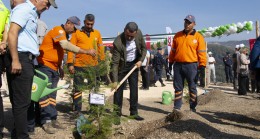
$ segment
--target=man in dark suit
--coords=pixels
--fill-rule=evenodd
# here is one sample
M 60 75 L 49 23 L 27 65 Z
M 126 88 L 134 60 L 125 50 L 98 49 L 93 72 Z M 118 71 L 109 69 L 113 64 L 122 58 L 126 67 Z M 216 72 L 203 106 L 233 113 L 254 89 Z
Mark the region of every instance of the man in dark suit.
M 112 69 L 112 80 L 114 83 L 114 89 L 116 85 L 116 83 L 121 81 L 134 66 L 140 67 L 145 57 L 147 52 L 145 42 L 143 38 L 142 32 L 138 29 L 138 25 L 134 22 L 128 22 L 124 28 L 124 32 L 117 36 L 113 43 L 112 56 L 111 71 Z M 143 118 L 138 115 L 138 69 L 136 69 L 128 78 L 130 89 L 130 116 L 131 116 L 136 120 L 143 120 Z M 122 86 L 118 88 L 118 89 L 114 94 L 114 104 L 119 107 L 115 108 L 115 109 L 119 118 L 122 114 L 123 91 L 123 86 Z M 120 119 L 119 122 L 114 124 L 120 124 Z

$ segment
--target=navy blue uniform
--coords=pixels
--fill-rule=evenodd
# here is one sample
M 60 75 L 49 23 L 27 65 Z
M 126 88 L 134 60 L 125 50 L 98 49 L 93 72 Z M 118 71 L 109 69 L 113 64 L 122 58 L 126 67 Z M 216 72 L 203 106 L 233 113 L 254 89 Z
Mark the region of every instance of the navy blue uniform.
M 229 82 L 232 83 L 233 82 L 232 67 L 233 62 L 232 61 L 231 56 L 230 58 L 229 53 L 227 53 L 227 54 L 223 59 L 223 60 L 225 67 L 226 81 L 228 84 Z

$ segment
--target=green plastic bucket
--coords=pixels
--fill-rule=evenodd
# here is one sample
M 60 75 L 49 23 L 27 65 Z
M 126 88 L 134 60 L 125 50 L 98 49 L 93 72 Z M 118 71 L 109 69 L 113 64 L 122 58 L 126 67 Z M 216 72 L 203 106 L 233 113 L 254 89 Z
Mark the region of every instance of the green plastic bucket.
M 163 91 L 162 94 L 162 104 L 166 105 L 170 105 L 172 103 L 173 97 L 172 93 L 169 91 Z

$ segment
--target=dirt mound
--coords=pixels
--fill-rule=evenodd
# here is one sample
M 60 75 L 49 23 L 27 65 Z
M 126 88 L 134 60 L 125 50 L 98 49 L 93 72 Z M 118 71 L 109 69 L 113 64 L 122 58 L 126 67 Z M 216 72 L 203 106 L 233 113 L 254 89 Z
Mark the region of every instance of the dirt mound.
M 165 123 L 165 118 L 161 118 L 163 119 L 160 119 L 152 121 L 146 123 L 140 124 L 138 129 L 134 130 L 127 138 L 131 139 L 138 138 L 143 138 L 155 131 L 160 128 L 168 124 L 169 123 Z
M 199 96 L 198 99 L 198 105 L 203 105 L 207 104 L 211 102 L 217 102 L 217 101 L 225 99 L 225 96 L 222 91 L 218 89 L 214 89 L 207 93 Z

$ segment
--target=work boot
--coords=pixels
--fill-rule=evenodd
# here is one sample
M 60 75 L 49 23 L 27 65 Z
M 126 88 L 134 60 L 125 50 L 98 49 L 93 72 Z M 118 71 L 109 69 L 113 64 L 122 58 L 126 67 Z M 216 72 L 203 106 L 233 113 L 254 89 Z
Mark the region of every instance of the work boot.
M 65 129 L 64 125 L 63 127 L 61 123 L 56 120 L 52 120 L 51 124 L 52 122 L 52 125 L 53 128 L 61 129 Z
M 174 109 L 173 112 L 166 116 L 165 121 L 166 122 L 175 122 L 173 121 L 179 120 L 184 116 L 182 112 L 178 109 Z
M 43 123 L 42 127 L 44 131 L 48 134 L 54 134 L 55 132 L 55 128 L 53 128 L 52 123 L 53 122 L 49 122 L 44 124 Z
M 161 85 L 162 87 L 166 86 L 163 82 Z

